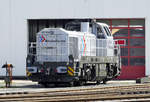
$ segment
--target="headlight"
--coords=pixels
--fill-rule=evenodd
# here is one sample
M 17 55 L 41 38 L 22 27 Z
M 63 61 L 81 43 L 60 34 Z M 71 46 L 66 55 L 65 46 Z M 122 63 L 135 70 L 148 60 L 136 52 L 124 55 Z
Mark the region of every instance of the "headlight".
M 67 67 L 61 66 L 60 66 L 56 68 L 58 74 L 59 73 L 67 73 Z

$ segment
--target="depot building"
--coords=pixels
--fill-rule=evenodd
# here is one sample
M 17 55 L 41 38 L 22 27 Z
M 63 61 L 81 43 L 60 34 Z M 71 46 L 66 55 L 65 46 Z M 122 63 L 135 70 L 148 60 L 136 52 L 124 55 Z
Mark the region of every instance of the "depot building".
M 30 43 L 37 41 L 36 40 L 36 33 L 40 31 L 41 29 L 51 27 L 65 28 L 65 26 L 68 22 L 77 21 L 88 21 L 92 19 L 96 19 L 96 21 L 108 24 L 111 31 L 115 39 L 121 40 L 121 53 L 122 71 L 121 75 L 118 79 L 134 79 L 150 75 L 150 45 L 149 47 L 150 42 L 149 37 L 150 39 L 150 5 L 149 7 L 150 1 L 148 0 L 0 0 L 0 33 L 1 37 L 0 42 L 0 66 L 1 66 L 7 62 L 14 65 L 13 72 L 13 76 L 26 76 L 26 59 Z M 0 76 L 5 76 L 5 69 L 0 68 Z

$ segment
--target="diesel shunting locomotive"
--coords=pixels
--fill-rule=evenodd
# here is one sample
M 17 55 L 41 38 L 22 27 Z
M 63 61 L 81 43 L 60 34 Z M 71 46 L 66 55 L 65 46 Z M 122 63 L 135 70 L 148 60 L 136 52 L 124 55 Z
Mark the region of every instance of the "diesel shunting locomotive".
M 27 75 L 30 80 L 40 82 L 38 83 L 46 86 L 52 83 L 54 84 L 67 83 L 71 85 L 82 85 L 88 81 L 93 81 L 98 83 L 96 84 L 104 83 L 109 80 L 113 79 L 120 75 L 121 69 L 120 49 L 119 45 L 115 44 L 114 41 L 113 37 L 109 29 L 108 25 L 107 25 L 103 23 L 91 22 L 92 23 L 86 22 L 81 22 L 80 31 L 73 31 L 61 28 L 45 28 L 38 32 L 36 38 L 36 43 L 30 45 L 33 45 L 28 49 L 30 50 L 28 54 L 27 55 L 26 63 L 27 71 Z M 36 49 L 35 53 L 30 53 L 35 49 Z

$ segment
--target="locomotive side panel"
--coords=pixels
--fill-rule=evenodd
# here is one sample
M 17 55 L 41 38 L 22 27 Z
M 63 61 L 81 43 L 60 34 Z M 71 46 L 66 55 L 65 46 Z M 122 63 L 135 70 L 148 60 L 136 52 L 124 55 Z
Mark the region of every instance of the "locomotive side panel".
M 65 33 L 60 31 L 60 30 L 47 29 L 42 31 L 37 34 L 37 44 L 36 48 L 37 54 L 37 61 L 40 62 L 66 62 L 68 61 L 68 57 L 67 57 L 69 53 L 68 50 L 69 50 L 68 45 L 68 35 Z

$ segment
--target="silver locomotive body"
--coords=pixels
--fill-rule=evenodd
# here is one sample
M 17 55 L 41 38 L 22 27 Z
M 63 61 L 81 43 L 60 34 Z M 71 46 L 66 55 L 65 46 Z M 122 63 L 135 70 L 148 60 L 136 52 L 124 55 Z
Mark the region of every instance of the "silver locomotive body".
M 50 83 L 54 83 L 56 84 L 63 83 L 82 84 L 88 81 L 97 81 L 97 83 L 100 83 L 101 81 L 105 82 L 120 75 L 120 69 L 121 71 L 120 65 L 121 67 L 120 62 L 119 47 L 114 44 L 114 42 L 113 38 L 110 33 L 107 25 L 100 23 L 96 23 L 92 28 L 92 33 L 87 32 L 83 30 L 83 31 L 79 32 L 75 31 L 70 31 L 60 28 L 45 28 L 38 33 L 37 32 L 36 50 L 36 54 L 32 55 L 33 54 L 28 54 L 27 61 L 27 72 L 28 78 L 34 81 L 38 81 L 41 84 L 46 85 Z

